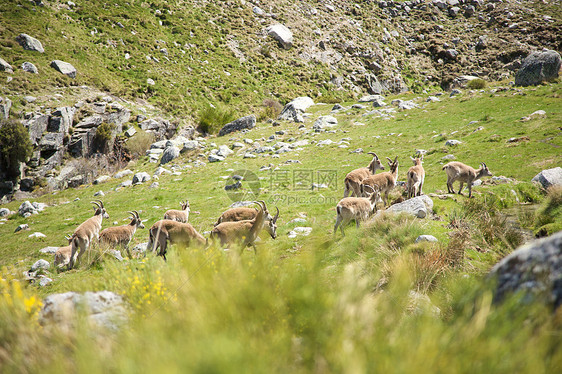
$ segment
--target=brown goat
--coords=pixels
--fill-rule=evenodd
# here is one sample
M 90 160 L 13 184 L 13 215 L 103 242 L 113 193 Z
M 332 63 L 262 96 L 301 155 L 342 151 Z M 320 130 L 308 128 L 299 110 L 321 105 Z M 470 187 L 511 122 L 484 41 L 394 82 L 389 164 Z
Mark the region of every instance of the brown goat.
M 352 171 L 347 174 L 344 181 L 345 188 L 344 193 L 344 197 L 347 197 L 351 195 L 358 197 L 362 196 L 360 190 L 360 185 L 363 180 L 368 177 L 375 174 L 377 169 L 384 170 L 384 167 L 380 161 L 377 155 L 373 152 L 368 152 L 368 154 L 374 156 L 368 167 L 359 168 Z

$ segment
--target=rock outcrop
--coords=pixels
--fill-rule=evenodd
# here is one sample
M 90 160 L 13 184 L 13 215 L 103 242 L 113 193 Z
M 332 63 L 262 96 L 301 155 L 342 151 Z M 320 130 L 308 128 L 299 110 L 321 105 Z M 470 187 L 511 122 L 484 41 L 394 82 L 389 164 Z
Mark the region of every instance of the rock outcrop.
M 235 131 L 239 131 L 243 129 L 251 129 L 255 127 L 256 123 L 256 118 L 254 115 L 250 115 L 238 119 L 227 124 L 219 131 L 219 136 L 223 136 Z
M 524 86 L 537 85 L 544 81 L 550 81 L 558 77 L 562 61 L 560 54 L 558 52 L 551 50 L 531 53 L 523 62 L 523 64 L 516 74 L 515 79 L 515 85 L 520 86 Z

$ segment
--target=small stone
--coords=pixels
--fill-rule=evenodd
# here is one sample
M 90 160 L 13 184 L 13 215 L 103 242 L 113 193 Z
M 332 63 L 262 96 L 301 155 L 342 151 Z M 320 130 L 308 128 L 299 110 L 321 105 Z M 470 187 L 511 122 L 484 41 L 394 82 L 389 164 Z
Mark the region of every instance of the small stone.
M 23 230 L 29 230 L 29 228 L 28 224 L 23 224 L 19 225 L 15 230 L 14 233 L 16 233 Z
M 447 146 L 455 146 L 461 144 L 462 144 L 462 142 L 458 140 L 450 139 L 452 140 L 447 140 L 445 144 Z
M 32 272 L 34 272 L 41 269 L 44 270 L 46 270 L 50 268 L 50 263 L 47 261 L 43 259 L 40 259 L 33 264 L 30 270 Z
M 29 235 L 28 237 L 31 238 L 45 238 L 46 236 L 45 234 L 38 232 L 34 232 L 34 233 Z
M 41 249 L 40 248 L 40 253 L 47 254 L 55 254 L 58 249 L 58 247 L 48 246 L 49 247 L 45 247 Z
M 94 193 L 94 197 L 101 197 L 105 196 L 104 192 L 100 190 L 101 191 L 98 191 Z
M 431 235 L 421 235 L 416 238 L 415 243 L 424 242 L 438 242 L 438 239 Z
M 29 62 L 24 62 L 21 66 L 22 70 L 23 70 L 30 73 L 36 74 L 40 73 L 39 72 L 37 68 L 33 63 Z

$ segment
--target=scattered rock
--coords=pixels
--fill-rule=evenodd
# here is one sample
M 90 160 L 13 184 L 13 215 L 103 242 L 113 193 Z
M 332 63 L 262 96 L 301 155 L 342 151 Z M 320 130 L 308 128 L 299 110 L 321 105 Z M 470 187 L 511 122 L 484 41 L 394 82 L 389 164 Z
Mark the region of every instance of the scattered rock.
M 44 54 L 44 50 L 42 45 L 40 41 L 24 33 L 23 33 L 19 35 L 15 39 L 25 50 L 36 51 Z
M 278 118 L 280 120 L 285 120 L 300 123 L 304 122 L 303 114 L 310 106 L 314 105 L 314 101 L 309 97 L 299 97 L 286 104 Z
M 37 214 L 37 211 L 35 207 L 28 201 L 24 201 L 20 206 L 18 210 L 18 214 L 24 217 L 28 217 L 32 214 Z
M 288 233 L 288 237 L 290 238 L 294 238 L 300 235 L 301 236 L 308 236 L 312 232 L 312 228 L 310 227 L 296 227 Z
M 93 196 L 96 197 L 101 197 L 105 196 L 105 193 L 101 190 L 96 192 L 95 192 Z
M 137 133 L 137 131 L 134 127 L 130 126 L 125 132 L 125 136 L 127 136 L 129 138 L 133 136 Z
M 93 183 L 95 185 L 103 183 L 111 179 L 111 177 L 107 175 L 102 175 L 94 180 Z
M 35 232 L 31 234 L 27 237 L 32 238 L 44 238 L 47 236 L 44 234 L 39 232 Z
M 9 209 L 5 208 L 0 208 L 0 217 L 4 217 L 10 215 L 12 213 Z
M 419 218 L 424 218 L 428 216 L 432 211 L 433 206 L 433 202 L 431 198 L 426 195 L 421 195 L 407 200 L 401 203 L 395 204 L 387 208 L 384 212 L 395 212 L 393 213 L 405 212 L 413 215 Z M 376 213 L 379 214 L 384 211 L 380 211 Z
M 225 160 L 225 158 L 216 154 L 210 154 L 208 157 L 208 161 L 211 162 L 221 162 Z
M 225 125 L 219 132 L 219 136 L 223 136 L 230 133 L 235 131 L 239 131 L 243 129 L 251 129 L 255 127 L 256 123 L 256 118 L 254 115 L 250 115 L 238 119 Z
M 31 266 L 30 272 L 35 272 L 39 270 L 46 270 L 50 268 L 50 263 L 47 261 L 43 259 L 41 259 L 37 261 Z
M 133 172 L 131 170 L 127 169 L 120 171 L 115 174 L 114 177 L 115 179 L 119 179 L 129 175 L 133 175 Z
M 0 58 L 0 71 L 4 71 L 8 73 L 13 73 L 13 69 L 11 65 L 4 60 L 5 59 Z
M 134 175 L 132 180 L 132 184 L 138 184 L 143 183 L 150 180 L 151 179 L 150 175 L 146 172 L 139 172 Z
M 39 72 L 37 68 L 33 63 L 29 62 L 24 62 L 21 66 L 22 70 L 23 70 L 30 73 L 36 74 L 40 73 Z
M 49 247 L 45 247 L 41 249 L 40 248 L 40 253 L 47 254 L 55 254 L 58 249 L 58 247 L 57 247 L 47 246 Z
M 282 48 L 286 49 L 290 49 L 293 43 L 293 33 L 285 26 L 281 24 L 275 24 L 267 27 L 267 32 L 269 36 L 270 36 L 278 42 Z
M 558 52 L 551 50 L 539 52 L 532 52 L 523 62 L 523 64 L 517 72 L 515 76 L 515 86 L 524 86 L 537 85 L 544 81 L 550 81 L 557 78 L 562 62 L 561 56 Z
M 98 292 L 88 292 L 81 294 L 70 292 L 50 295 L 45 298 L 39 316 L 39 321 L 42 326 L 53 326 L 68 332 L 76 327 L 78 314 L 85 313 L 86 319 L 92 329 L 107 329 L 111 331 L 116 331 L 120 325 L 127 321 L 127 307 L 121 296 L 109 291 L 100 291 Z
M 431 235 L 421 235 L 416 238 L 415 243 L 424 242 L 438 242 L 437 238 Z
M 505 296 L 520 291 L 524 295 L 522 301 L 528 303 L 540 298 L 557 308 L 562 304 L 562 231 L 549 237 L 531 242 L 520 247 L 503 259 L 493 267 L 489 275 L 497 281 L 495 288 L 494 301 L 498 302 L 503 300 Z
M 543 188 L 547 189 L 552 186 L 562 186 L 562 167 L 555 167 L 555 168 L 544 170 L 542 171 L 534 177 L 532 179 L 533 182 L 537 182 L 541 184 Z
M 318 131 L 337 126 L 338 122 L 336 118 L 328 115 L 329 116 L 322 116 L 317 119 L 314 123 L 313 126 L 314 131 Z
M 461 144 L 462 144 L 462 142 L 458 140 L 450 139 L 449 141 L 448 139 L 445 143 L 446 146 L 455 146 Z
M 53 60 L 50 65 L 52 67 L 56 70 L 63 74 L 68 76 L 69 77 L 74 79 L 76 76 L 77 70 L 69 63 L 63 61 L 57 60 Z
M 167 163 L 173 160 L 178 157 L 179 157 L 180 153 L 180 149 L 175 146 L 170 146 L 165 149 L 160 160 L 160 165 L 166 164 Z
M 46 277 L 41 277 L 39 280 L 39 285 L 40 287 L 44 287 L 54 281 L 50 278 Z
M 522 116 L 521 121 L 527 122 L 526 121 L 534 120 L 532 119 L 546 118 L 546 112 L 543 110 L 537 110 L 528 116 L 523 117 Z

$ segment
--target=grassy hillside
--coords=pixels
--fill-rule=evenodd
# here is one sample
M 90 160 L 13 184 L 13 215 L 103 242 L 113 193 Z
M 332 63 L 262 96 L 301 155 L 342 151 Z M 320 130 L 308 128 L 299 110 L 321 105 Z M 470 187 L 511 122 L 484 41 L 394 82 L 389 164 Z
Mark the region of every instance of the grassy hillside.
M 515 298 L 501 305 L 492 305 L 489 280 L 484 277 L 491 266 L 525 240 L 527 231 L 536 229 L 534 210 L 552 200 L 529 181 L 539 171 L 560 165 L 561 84 L 552 84 L 524 90 L 493 87 L 430 103 L 419 97 L 420 108 L 394 113 L 394 118 L 384 119 L 366 113 L 371 109 L 349 109 L 334 115 L 340 121 L 334 132 L 314 133 L 308 131 L 318 116 L 330 113 L 331 104 L 314 105 L 304 130 L 289 122 L 277 127 L 262 125 L 248 133 L 208 139 L 219 145 L 250 138 L 264 145 L 284 140 L 309 140 L 311 144 L 280 156 L 262 155 L 255 159 L 242 159 L 242 152 L 221 162 L 193 168 L 193 154 L 180 157 L 174 165 L 181 175 L 160 176 L 158 188 L 150 189 L 148 183 L 115 191 L 120 179 L 43 196 L 35 200 L 50 204 L 44 212 L 26 219 L 14 215 L 0 226 L 2 274 L 0 312 L 5 323 L 0 329 L 0 363 L 9 371 L 46 371 L 133 372 L 143 371 L 252 372 L 512 372 L 550 373 L 562 367 L 559 315 L 540 305 L 523 305 Z M 38 252 L 44 245 L 65 245 L 64 235 L 92 214 L 89 202 L 100 188 L 106 194 L 103 200 L 111 217 L 103 226 L 124 220 L 128 210 L 139 210 L 148 227 L 182 199 L 189 198 L 192 211 L 190 221 L 201 232 L 210 230 L 218 215 L 233 202 L 223 188 L 227 182 L 223 177 L 243 168 L 260 176 L 260 198 L 281 210 L 277 241 L 263 235 L 256 254 L 212 247 L 206 251 L 172 247 L 167 263 L 153 256 L 119 262 L 106 255 L 100 260 L 93 253 L 75 270 L 49 274 L 55 280 L 45 288 L 13 281 L 38 258 L 53 259 Z M 346 227 L 346 238 L 332 234 L 336 204 L 342 196 L 344 174 L 369 162 L 368 155 L 350 152 L 360 147 L 384 157 L 399 157 L 399 180 L 404 180 L 410 157 L 418 148 L 428 151 L 423 162 L 427 174 L 424 192 L 434 198 L 436 218 L 422 220 L 404 216 L 381 215 L 360 228 Z M 35 312 L 43 295 L 69 291 L 111 290 L 124 296 L 131 306 L 131 321 L 120 332 L 102 338 L 85 327 L 73 335 L 37 328 Z M 443 156 L 450 154 L 473 167 L 484 161 L 495 175 L 514 179 L 508 183 L 487 182 L 473 189 L 474 199 L 456 195 L 440 198 L 446 192 Z M 309 176 L 318 177 L 320 170 L 335 174 L 327 189 L 311 190 Z M 296 224 L 313 227 L 310 236 L 291 239 L 287 234 Z M 151 174 L 157 166 L 142 158 L 128 167 Z M 439 243 L 413 243 L 419 234 L 433 234 Z M 312 143 L 326 139 L 349 142 L 349 148 Z M 520 119 L 542 108 L 547 116 L 526 121 Z M 147 241 L 147 230 L 138 230 L 134 243 Z M 29 223 L 30 231 L 12 233 L 20 223 Z M 48 235 L 43 240 L 26 237 L 35 230 Z M 270 143 L 265 140 L 280 129 L 286 133 Z M 458 139 L 463 143 L 454 147 L 444 146 L 447 139 Z M 305 217 L 306 224 L 288 223 L 296 217 Z M 6 206 L 15 211 L 21 202 L 12 202 Z M 528 136 L 519 142 L 507 142 L 510 138 Z M 271 162 L 271 170 L 258 170 Z M 302 163 L 286 164 L 286 160 L 298 160 Z

